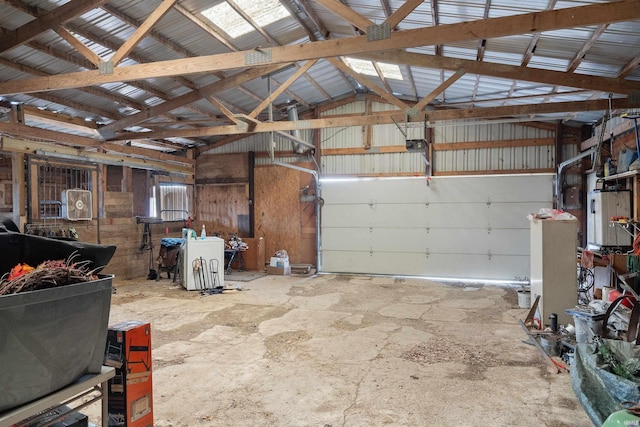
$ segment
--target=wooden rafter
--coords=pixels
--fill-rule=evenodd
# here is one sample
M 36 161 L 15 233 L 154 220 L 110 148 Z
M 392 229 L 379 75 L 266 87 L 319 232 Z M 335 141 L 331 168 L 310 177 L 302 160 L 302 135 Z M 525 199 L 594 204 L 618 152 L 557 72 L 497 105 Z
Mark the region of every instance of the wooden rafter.
M 619 72 L 617 77 L 620 78 L 624 78 L 632 73 L 640 64 L 640 55 L 638 55 L 633 58 L 626 64 L 625 64 Z
M 32 40 L 27 44 L 31 47 L 47 54 L 87 69 L 92 69 L 96 68 L 93 63 L 88 60 L 80 60 L 75 57 L 52 46 L 44 44 L 36 40 Z M 116 52 L 117 46 L 81 29 L 70 22 L 66 25 L 75 33 L 81 35 L 85 38 L 110 49 Z M 62 103 L 78 110 L 87 112 L 116 120 L 119 116 L 103 112 L 99 109 L 91 106 L 70 101 L 62 102 Z M 48 12 L 38 7 L 28 7 L 18 0 L 9 0 L 10 5 L 15 8 L 39 18 L 45 16 Z M 161 43 L 187 56 L 195 56 L 181 48 L 167 38 L 152 30 L 150 34 Z M 101 8 L 133 26 L 138 27 L 141 23 L 122 13 L 118 10 L 108 5 L 103 4 Z M 148 92 L 162 99 L 168 99 L 167 95 L 142 81 L 128 83 L 132 86 Z M 130 57 L 138 62 L 150 62 L 132 53 Z M 62 29 L 69 34 L 70 42 L 76 40 L 80 43 L 66 28 L 58 27 L 58 31 Z M 177 77 L 176 80 L 186 83 L 187 87 L 196 87 L 181 77 Z M 37 98 L 46 99 L 52 99 L 51 95 L 38 94 Z M 186 107 L 206 116 L 207 113 L 192 107 Z M 115 101 L 124 105 L 132 105 L 123 99 Z M 96 54 L 97 64 L 102 60 Z M 90 51 L 84 56 L 90 56 L 94 53 Z M 16 64 L 10 64 L 14 69 Z M 29 70 L 22 70 L 33 74 Z M 79 47 L 72 44 L 76 49 Z
M 114 67 L 122 61 L 148 33 L 151 29 L 160 19 L 166 15 L 176 2 L 178 0 L 163 0 L 161 4 L 151 13 L 141 26 L 138 27 L 132 36 L 128 38 L 125 42 L 115 53 L 109 60 Z
M 394 13 L 385 20 L 385 23 L 388 23 L 392 29 L 396 27 L 400 22 L 421 4 L 425 1 L 423 0 L 406 0 Z
M 576 54 L 570 63 L 567 68 L 567 72 L 574 72 L 578 67 L 584 58 L 586 54 L 591 48 L 595 42 L 609 26 L 609 24 L 600 24 L 596 29 L 591 35 L 585 42 L 581 48 Z
M 461 78 L 465 73 L 465 69 L 459 69 L 451 76 L 447 80 L 441 84 L 435 89 L 416 104 L 413 108 L 418 110 L 422 110 L 434 99 L 441 93 Z
M 196 161 L 194 159 L 190 159 L 143 148 L 117 144 L 118 143 L 101 142 L 91 138 L 86 138 L 81 136 L 64 133 L 17 124 L 6 123 L 0 122 L 0 132 L 21 137 L 35 138 L 63 143 L 66 145 L 72 145 L 77 147 L 92 148 L 98 148 L 106 151 L 123 154 L 145 157 L 157 160 L 175 162 L 190 165 L 194 165 Z
M 80 54 L 95 66 L 87 69 L 97 68 L 102 60 L 100 57 L 69 31 L 65 28 L 60 26 L 55 29 L 56 33 L 79 52 Z
M 627 94 L 634 90 L 640 90 L 640 83 L 633 81 L 563 72 L 493 63 L 481 62 L 476 61 L 405 52 L 380 52 L 376 53 L 354 54 L 353 57 L 372 60 L 378 60 L 390 63 L 401 64 L 437 69 L 441 69 L 455 71 L 462 68 L 471 73 L 512 80 L 516 78 L 520 80 L 547 84 L 609 92 L 623 94 Z
M 245 72 L 241 72 L 227 78 L 211 84 L 200 89 L 175 98 L 153 107 L 150 107 L 139 113 L 128 116 L 118 121 L 105 126 L 101 130 L 102 135 L 108 135 L 120 130 L 141 122 L 149 117 L 154 117 L 199 100 L 207 93 L 212 94 L 229 89 L 270 73 L 287 66 L 287 64 L 281 64 L 262 67 L 256 67 Z
M 534 54 L 537 47 L 537 44 L 541 35 L 537 30 L 533 35 L 532 39 L 531 39 L 523 57 L 522 64 L 520 65 L 524 67 L 528 65 Z M 550 0 L 545 10 L 549 11 L 554 9 L 554 8 L 558 0 Z
M 0 40 L 0 53 L 4 52 L 8 50 L 28 42 L 42 33 L 52 28 L 56 28 L 82 14 L 98 7 L 108 0 L 71 0 L 65 4 L 49 12 L 38 18 L 31 21 L 12 31 L 5 32 Z
M 326 39 L 329 37 L 329 32 L 322 21 L 317 15 L 310 5 L 309 5 L 307 0 L 298 0 L 300 6 L 304 12 L 314 24 L 323 38 Z
M 622 21 L 640 18 L 640 3 L 636 0 L 621 0 L 617 1 L 539 12 L 423 28 L 395 31 L 388 40 L 366 41 L 366 36 L 362 36 L 313 42 L 300 45 L 284 46 L 269 48 L 271 55 L 271 64 L 321 58 L 331 55 L 350 55 L 366 52 L 393 50 L 431 44 L 438 44 L 482 38 L 500 37 L 534 31 L 547 31 L 570 27 Z M 115 68 L 113 74 L 101 74 L 97 71 L 89 71 L 65 74 L 43 78 L 26 79 L 0 83 L 0 94 L 27 93 L 37 91 L 61 89 L 115 82 L 226 70 L 246 67 L 246 56 L 248 52 L 241 51 L 193 58 L 163 61 L 150 64 L 141 64 Z
M 211 22 L 205 22 L 200 18 L 194 15 L 182 6 L 176 3 L 175 9 L 192 22 L 217 40 L 229 49 L 233 51 L 237 51 L 238 50 L 228 38 L 221 29 L 216 26 Z
M 234 113 L 227 108 L 222 102 L 210 93 L 204 93 L 204 97 L 215 107 L 221 112 L 229 119 L 233 122 L 237 124 L 239 123 L 239 120 L 235 117 Z
M 251 118 L 256 118 L 260 112 L 266 108 L 269 103 L 270 103 L 281 94 L 292 84 L 299 78 L 309 70 L 318 60 L 311 60 L 306 63 L 295 72 L 282 84 L 274 91 L 253 110 L 249 115 Z
M 450 102 L 439 104 L 437 106 L 451 108 L 469 105 L 476 105 L 486 103 L 504 102 L 505 104 L 509 101 L 519 101 L 527 99 L 543 98 L 549 94 L 521 95 L 523 96 L 512 96 L 513 91 L 505 97 L 496 98 L 492 98 L 455 102 Z M 572 95 L 570 96 L 591 94 L 593 92 L 589 90 L 571 90 L 573 91 L 561 92 L 557 95 Z
M 487 38 L 482 39 L 478 40 L 477 45 L 476 61 L 483 61 L 486 48 Z M 475 79 L 474 88 L 472 94 L 472 100 L 475 100 L 477 96 L 479 85 L 480 87 L 480 80 L 481 76 L 477 75 Z M 485 4 L 483 16 L 483 19 L 488 19 L 491 6 L 491 0 L 485 0 Z
M 329 10 L 335 13 L 343 18 L 361 31 L 366 32 L 368 26 L 374 25 L 374 22 L 373 22 L 337 0 L 315 0 Z
M 30 154 L 36 154 L 45 153 L 49 156 L 61 155 L 66 157 L 70 156 L 87 161 L 109 164 L 130 165 L 145 169 L 150 169 L 190 175 L 193 175 L 195 166 L 187 158 L 168 155 L 144 148 L 118 146 L 124 149 L 131 149 L 131 151 L 137 153 L 142 152 L 146 155 L 124 153 L 110 150 L 107 154 L 99 151 L 92 151 L 40 142 L 26 141 L 6 136 L 2 136 L 0 142 L 0 147 L 6 151 Z M 154 157 L 159 155 L 164 156 L 172 156 L 171 160 L 159 160 Z M 7 127 L 0 123 L 0 128 Z M 48 135 L 52 132 L 48 130 Z M 26 135 L 23 137 L 30 137 Z
M 340 60 L 335 58 L 328 58 L 327 60 L 338 69 L 349 75 L 361 84 L 368 87 L 373 90 L 388 102 L 403 110 L 409 109 L 409 106 L 389 92 L 377 85 L 366 77 L 356 72 Z
M 604 99 L 596 100 L 529 104 L 509 106 L 478 108 L 439 110 L 420 113 L 413 117 L 408 117 L 408 122 L 423 122 L 427 117 L 430 122 L 451 120 L 489 118 L 561 113 L 580 111 L 602 111 L 609 108 L 609 100 Z M 269 123 L 265 122 L 259 122 L 251 132 L 255 133 L 309 129 L 390 124 L 400 121 L 404 121 L 407 117 L 403 111 L 378 112 L 370 115 L 342 115 L 333 117 L 327 116 L 317 119 L 309 119 L 293 122 L 287 120 Z M 186 138 L 193 137 L 216 136 L 248 133 L 234 126 L 221 126 L 195 129 L 169 130 L 161 132 L 130 133 L 126 139 L 169 138 L 181 137 Z M 612 104 L 612 109 L 626 109 L 632 105 L 625 99 L 613 99 Z

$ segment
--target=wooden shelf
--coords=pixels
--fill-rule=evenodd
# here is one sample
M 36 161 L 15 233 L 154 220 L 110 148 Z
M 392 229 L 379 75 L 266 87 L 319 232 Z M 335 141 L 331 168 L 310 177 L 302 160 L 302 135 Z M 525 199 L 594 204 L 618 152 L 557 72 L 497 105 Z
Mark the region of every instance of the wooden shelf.
M 637 176 L 640 175 L 640 170 L 633 170 L 629 171 L 613 175 L 606 177 L 600 178 L 606 181 L 622 179 L 632 178 Z

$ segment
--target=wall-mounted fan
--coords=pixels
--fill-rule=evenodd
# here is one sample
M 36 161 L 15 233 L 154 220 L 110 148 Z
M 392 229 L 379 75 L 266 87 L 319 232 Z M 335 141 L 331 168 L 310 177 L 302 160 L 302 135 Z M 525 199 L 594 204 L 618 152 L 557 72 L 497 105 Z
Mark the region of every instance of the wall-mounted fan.
M 92 220 L 92 194 L 89 190 L 73 189 L 62 191 L 62 216 L 69 220 Z

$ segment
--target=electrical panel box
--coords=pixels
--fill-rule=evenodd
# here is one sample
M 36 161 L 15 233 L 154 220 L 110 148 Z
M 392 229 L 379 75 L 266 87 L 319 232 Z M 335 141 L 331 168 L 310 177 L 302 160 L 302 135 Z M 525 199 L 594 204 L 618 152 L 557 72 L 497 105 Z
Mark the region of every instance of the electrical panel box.
M 632 235 L 620 226 L 610 222 L 611 217 L 625 217 L 630 218 L 631 212 L 631 198 L 630 191 L 595 191 L 589 193 L 587 201 L 587 241 L 590 246 L 598 248 L 603 247 L 623 247 L 632 245 Z

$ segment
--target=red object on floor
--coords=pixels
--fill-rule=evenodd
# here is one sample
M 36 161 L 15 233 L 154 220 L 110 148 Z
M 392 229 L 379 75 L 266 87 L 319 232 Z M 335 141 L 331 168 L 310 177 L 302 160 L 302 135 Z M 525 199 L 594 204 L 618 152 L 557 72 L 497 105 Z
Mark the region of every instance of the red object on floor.
M 627 295 L 627 298 L 623 299 L 621 303 L 626 307 L 632 309 L 636 302 L 635 298 L 631 295 Z M 610 291 L 609 296 L 609 302 L 615 301 L 618 297 L 622 296 L 622 293 L 615 289 Z

